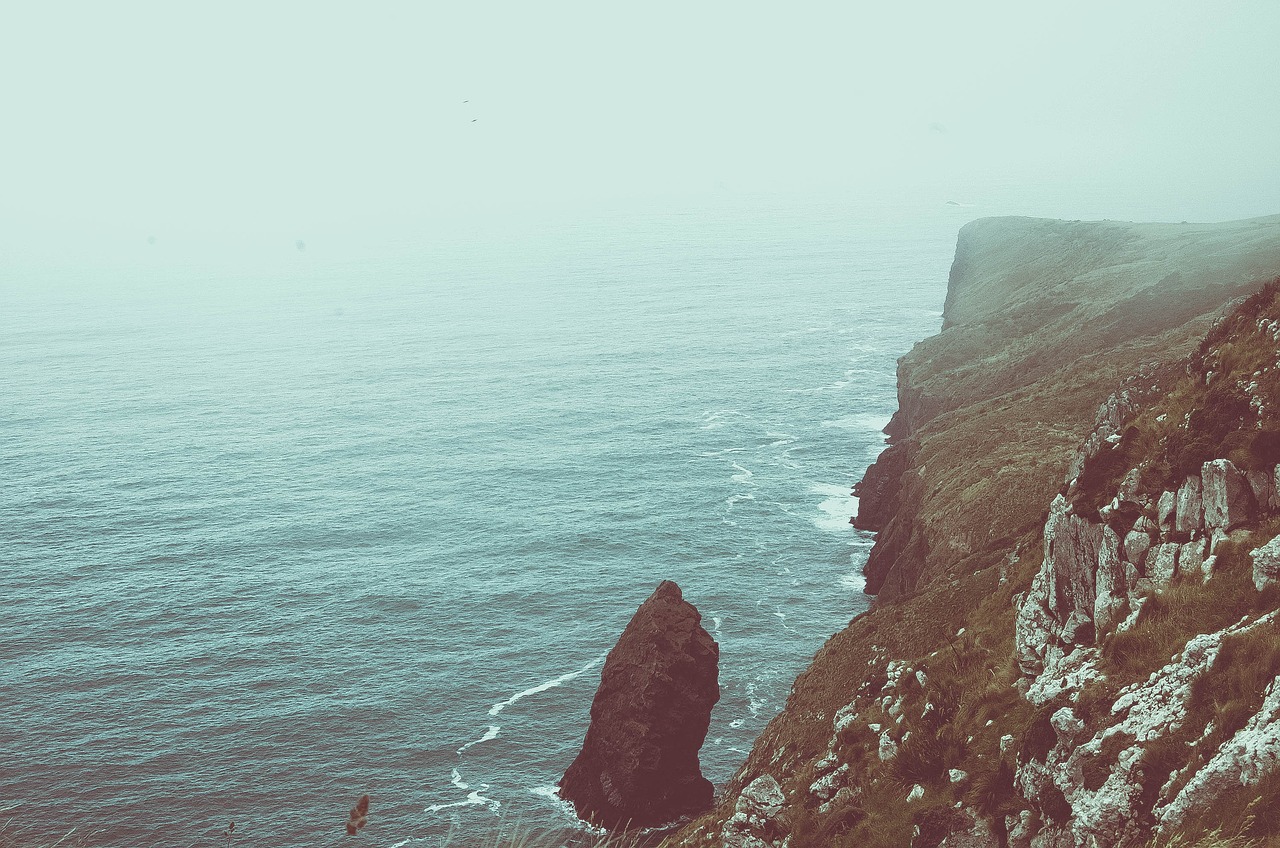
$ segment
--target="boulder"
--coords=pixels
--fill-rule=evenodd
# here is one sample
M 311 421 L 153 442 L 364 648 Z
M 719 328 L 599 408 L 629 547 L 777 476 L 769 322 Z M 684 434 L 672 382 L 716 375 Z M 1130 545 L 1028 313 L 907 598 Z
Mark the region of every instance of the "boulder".
M 1157 512 L 1159 528 L 1162 533 L 1167 533 L 1173 530 L 1176 507 L 1176 496 L 1174 492 L 1166 491 L 1160 495 L 1157 505 Z
M 1149 561 L 1147 575 L 1158 589 L 1163 589 L 1168 586 L 1177 570 L 1177 558 L 1180 548 L 1179 544 L 1170 542 L 1162 544 L 1154 549 L 1154 554 L 1149 554 Z
M 1049 584 L 1048 608 L 1060 622 L 1066 622 L 1076 612 L 1092 621 L 1096 596 L 1095 578 L 1103 536 L 1103 525 L 1093 524 L 1072 513 L 1063 496 L 1059 495 L 1052 504 L 1044 532 L 1045 546 L 1045 563 L 1053 579 Z
M 1199 531 L 1202 525 L 1202 491 L 1201 478 L 1197 476 L 1189 476 L 1179 488 L 1177 494 L 1174 521 L 1175 532 L 1191 534 Z
M 1135 566 L 1140 570 L 1144 568 L 1148 552 L 1151 547 L 1151 537 L 1145 532 L 1138 530 L 1133 530 L 1126 535 L 1124 541 L 1124 559 Z
M 779 844 L 782 838 L 781 829 L 776 820 L 786 800 L 779 784 L 773 776 L 766 774 L 755 779 L 744 788 L 736 802 L 734 813 L 725 822 L 721 835 L 723 848 L 763 848 Z
M 1253 564 L 1253 579 L 1255 587 L 1260 591 L 1280 581 L 1280 535 L 1261 546 L 1253 550 L 1250 554 Z
M 1185 543 L 1180 547 L 1177 559 L 1177 569 L 1179 574 L 1203 574 L 1203 564 L 1205 555 L 1206 541 L 1202 538 Z
M 1096 595 L 1092 619 L 1098 634 L 1109 632 L 1128 614 L 1128 581 L 1124 563 L 1120 554 L 1120 541 L 1116 533 L 1108 526 L 1104 526 L 1097 564 L 1095 583 Z
M 1277 491 L 1274 471 L 1268 471 L 1250 470 L 1245 473 L 1246 478 L 1260 514 L 1267 515 L 1280 511 L 1280 495 Z
M 663 581 L 636 613 L 607 657 L 590 711 L 591 719 L 582 749 L 560 782 L 560 795 L 572 803 L 580 817 L 607 828 L 659 826 L 708 808 L 713 800 L 713 785 L 701 774 L 698 754 L 708 729 L 712 708 L 719 698 L 717 644 L 700 624 L 701 616 L 672 581 Z
M 1202 497 L 1204 517 L 1203 525 L 1207 534 L 1217 530 L 1229 531 L 1252 520 L 1257 515 L 1253 492 L 1245 475 L 1230 460 L 1216 459 L 1205 463 L 1202 468 Z

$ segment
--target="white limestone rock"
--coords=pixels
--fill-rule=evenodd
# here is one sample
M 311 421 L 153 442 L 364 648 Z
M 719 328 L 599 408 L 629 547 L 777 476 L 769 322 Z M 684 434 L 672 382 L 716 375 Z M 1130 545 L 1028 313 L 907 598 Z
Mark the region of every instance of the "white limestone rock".
M 1156 588 L 1161 590 L 1168 587 L 1177 570 L 1177 558 L 1180 548 L 1178 543 L 1169 542 L 1160 544 L 1155 550 L 1154 559 L 1150 561 L 1147 571 L 1148 578 L 1152 581 Z
M 823 758 L 814 763 L 814 769 L 815 773 L 822 775 L 827 773 L 835 769 L 839 763 L 839 759 L 833 751 L 829 751 Z
M 1252 470 L 1245 472 L 1246 479 L 1252 492 L 1260 514 L 1272 514 L 1280 510 L 1280 493 L 1277 492 L 1276 473 L 1274 469 L 1270 471 Z
M 988 822 L 983 818 L 966 811 L 968 825 L 957 830 L 948 835 L 938 844 L 938 848 L 998 848 L 1000 842 Z
M 782 843 L 775 834 L 774 819 L 781 810 L 785 802 L 785 797 L 776 779 L 767 773 L 756 778 L 743 789 L 735 804 L 735 811 L 725 823 L 721 835 L 723 848 L 772 848 Z
M 856 705 L 851 703 L 837 710 L 833 719 L 833 731 L 838 735 L 850 727 L 857 720 L 857 714 Z
M 1024 674 L 1035 676 L 1044 670 L 1047 651 L 1052 643 L 1056 641 L 1060 625 L 1048 607 L 1049 597 L 1049 586 L 1053 579 L 1051 567 L 1045 562 L 1033 578 L 1030 588 L 1018 606 L 1015 621 L 1015 643 L 1019 667 Z
M 1280 681 L 1273 680 L 1264 698 L 1262 707 L 1232 739 L 1225 743 L 1203 768 L 1196 772 L 1172 801 L 1158 812 L 1158 831 L 1164 832 L 1177 827 L 1193 809 L 1203 809 L 1213 804 L 1225 792 L 1233 787 L 1257 785 L 1262 779 L 1280 769 Z
M 1179 574 L 1203 575 L 1203 566 L 1206 544 L 1202 538 L 1185 543 L 1180 547 L 1177 558 L 1177 570 Z
M 1205 463 L 1202 468 L 1202 491 L 1205 532 L 1210 533 L 1216 530 L 1229 531 L 1252 520 L 1256 514 L 1253 493 L 1244 474 L 1231 461 L 1224 459 L 1216 459 Z
M 832 799 L 819 805 L 819 812 L 824 815 L 829 814 L 834 808 L 844 806 L 857 797 L 857 793 L 848 786 L 840 788 Z
M 1121 557 L 1119 538 L 1110 526 L 1104 526 L 1096 564 L 1095 583 L 1095 600 L 1092 615 L 1092 621 L 1097 637 L 1111 631 L 1128 613 L 1129 602 L 1128 581 L 1124 562 Z
M 1083 731 L 1085 726 L 1083 721 L 1076 717 L 1073 710 L 1069 707 L 1061 707 L 1050 716 L 1050 723 L 1054 730 L 1059 744 L 1064 746 L 1073 744 Z
M 809 788 L 810 793 L 821 800 L 828 800 L 832 798 L 845 781 L 846 776 L 850 769 L 849 764 L 844 764 L 829 774 L 813 782 Z
M 1147 555 L 1152 545 L 1151 536 L 1146 532 L 1136 529 L 1125 535 L 1123 549 L 1123 558 L 1141 570 L 1146 562 Z
M 1099 651 L 1095 648 L 1077 648 L 1070 653 L 1052 652 L 1048 663 L 1043 672 L 1030 681 L 1024 696 L 1031 703 L 1038 706 L 1053 700 L 1065 692 L 1078 692 L 1088 683 L 1101 679 L 1103 675 L 1099 668 Z
M 1195 533 L 1199 531 L 1202 525 L 1202 493 L 1201 479 L 1198 475 L 1187 477 L 1177 491 L 1174 524 L 1174 531 L 1181 533 Z
M 1157 503 L 1157 520 L 1161 534 L 1166 534 L 1174 529 L 1174 524 L 1176 509 L 1176 493 L 1169 491 L 1163 491 L 1160 496 Z
M 893 759 L 898 754 L 898 745 L 892 738 L 887 731 L 881 733 L 878 748 L 878 757 L 883 762 Z
M 1253 581 L 1257 590 L 1261 591 L 1267 587 L 1280 581 L 1280 535 L 1250 552 L 1253 565 Z
M 1059 621 L 1067 621 L 1073 613 L 1078 613 L 1091 621 L 1096 597 L 1095 576 L 1103 535 L 1103 527 L 1071 513 L 1065 499 L 1060 494 L 1052 503 L 1044 531 L 1045 547 L 1044 567 L 1048 567 L 1054 579 L 1049 583 L 1048 607 Z
M 1247 631 L 1274 617 L 1275 613 L 1253 622 L 1246 620 L 1217 632 L 1193 637 L 1178 656 L 1145 680 L 1122 689 L 1110 712 L 1116 721 L 1077 745 L 1084 727 L 1066 707 L 1050 716 L 1057 738 L 1044 763 L 1033 761 L 1020 764 L 1015 782 L 1024 797 L 1034 801 L 1052 787 L 1062 792 L 1072 810 L 1072 818 L 1059 828 L 1040 830 L 1028 844 L 1090 845 L 1129 848 L 1145 845 L 1149 835 L 1140 823 L 1144 814 L 1140 775 L 1142 756 L 1146 745 L 1179 729 L 1186 720 L 1186 705 L 1194 683 L 1210 669 L 1226 636 Z M 1092 790 L 1086 787 L 1081 776 L 1086 763 L 1095 762 L 1106 747 L 1114 747 L 1114 740 L 1123 743 L 1103 782 Z M 1063 831 L 1071 837 L 1064 843 L 1058 841 Z

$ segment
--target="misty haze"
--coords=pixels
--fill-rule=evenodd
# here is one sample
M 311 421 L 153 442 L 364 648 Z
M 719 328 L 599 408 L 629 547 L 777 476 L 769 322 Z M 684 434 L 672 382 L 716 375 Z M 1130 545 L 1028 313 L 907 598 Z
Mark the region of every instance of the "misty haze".
M 979 0 L 966 4 L 637 5 L 410 4 L 25 4 L 1 14 L 0 353 L 0 846 L 586 845 L 751 848 L 826 846 L 1266 846 L 1280 844 L 1280 820 L 1261 810 L 1280 786 L 1280 599 L 1280 329 L 1280 133 L 1279 3 L 1180 2 L 1033 4 Z

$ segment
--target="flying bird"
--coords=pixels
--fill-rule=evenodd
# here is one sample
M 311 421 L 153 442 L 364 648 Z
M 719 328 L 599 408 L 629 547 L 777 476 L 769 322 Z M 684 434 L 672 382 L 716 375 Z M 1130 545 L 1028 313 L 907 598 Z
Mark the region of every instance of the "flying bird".
M 346 824 L 346 831 L 347 835 L 356 835 L 359 830 L 365 826 L 367 822 L 369 803 L 369 795 L 365 794 L 361 796 L 356 805 L 350 812 Z

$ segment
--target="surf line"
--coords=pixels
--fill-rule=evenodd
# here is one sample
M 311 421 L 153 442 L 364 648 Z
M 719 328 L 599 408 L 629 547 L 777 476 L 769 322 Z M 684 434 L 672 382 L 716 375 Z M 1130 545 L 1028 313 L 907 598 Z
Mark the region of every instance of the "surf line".
M 489 741 L 497 737 L 501 729 L 501 725 L 490 725 L 486 731 L 482 736 L 463 745 L 457 750 L 457 754 L 461 755 L 474 746 L 483 742 Z
M 496 717 L 507 707 L 511 706 L 526 697 L 558 687 L 573 680 L 601 664 L 607 656 L 606 652 L 575 671 L 569 672 L 530 688 L 517 693 L 504 701 L 493 704 L 487 713 L 491 717 Z M 471 790 L 465 800 L 448 803 L 429 805 L 423 812 L 435 813 L 446 809 L 469 806 L 487 806 L 495 813 L 502 804 L 497 800 L 481 794 L 489 789 L 489 784 L 480 784 L 479 789 L 473 789 L 462 777 L 459 769 L 454 767 L 451 774 L 451 785 L 462 791 Z M 461 746 L 455 754 L 460 758 L 474 746 L 497 738 L 503 726 L 496 724 L 490 724 L 483 735 Z
M 503 701 L 494 704 L 487 713 L 491 717 L 496 717 L 507 707 L 511 706 L 524 698 L 562 685 L 573 680 L 601 664 L 606 657 L 607 653 L 594 659 L 577 671 L 570 672 L 520 692 Z

